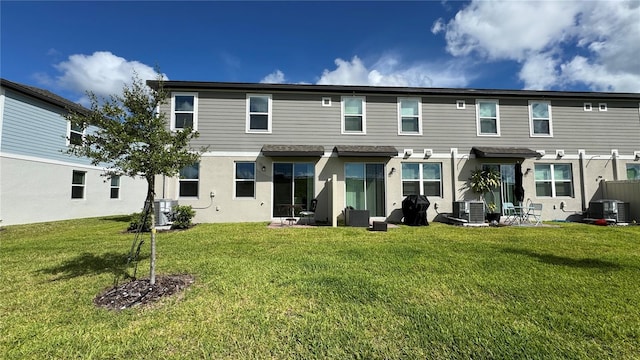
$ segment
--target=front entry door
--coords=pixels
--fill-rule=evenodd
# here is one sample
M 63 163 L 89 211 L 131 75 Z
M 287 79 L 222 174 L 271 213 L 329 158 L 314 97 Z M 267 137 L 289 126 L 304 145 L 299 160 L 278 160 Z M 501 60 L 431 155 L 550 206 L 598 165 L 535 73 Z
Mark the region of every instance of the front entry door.
M 492 169 L 499 172 L 501 175 L 501 184 L 499 188 L 495 189 L 491 193 L 485 194 L 485 199 L 488 204 L 492 202 L 496 204 L 496 212 L 502 212 L 502 204 L 505 202 L 516 203 L 514 192 L 515 188 L 515 164 L 485 164 L 481 167 L 484 169 Z

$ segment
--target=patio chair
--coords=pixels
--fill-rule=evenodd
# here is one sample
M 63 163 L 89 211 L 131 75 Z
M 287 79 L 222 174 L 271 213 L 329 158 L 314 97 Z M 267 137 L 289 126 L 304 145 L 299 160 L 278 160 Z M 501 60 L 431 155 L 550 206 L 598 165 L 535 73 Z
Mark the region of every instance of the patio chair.
M 516 210 L 516 209 L 513 203 L 509 202 L 505 202 L 502 206 L 503 210 L 503 215 L 506 217 L 505 222 L 507 224 L 512 224 L 519 219 L 520 215 Z
M 536 226 L 541 224 L 541 220 L 542 212 L 543 205 L 540 203 L 531 203 L 528 207 L 526 216 L 528 221 Z
M 315 217 L 315 213 L 317 205 L 318 200 L 316 199 L 312 199 L 311 202 L 310 207 L 308 210 L 304 210 L 300 211 L 300 221 L 301 225 L 303 223 L 303 219 L 307 219 L 306 224 L 309 224 L 309 220 Z

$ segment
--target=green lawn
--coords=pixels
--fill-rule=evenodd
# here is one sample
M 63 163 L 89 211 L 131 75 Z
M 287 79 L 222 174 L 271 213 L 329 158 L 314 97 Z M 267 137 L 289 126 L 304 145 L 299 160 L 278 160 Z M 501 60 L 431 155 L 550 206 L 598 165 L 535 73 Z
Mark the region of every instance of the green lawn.
M 265 224 L 201 224 L 188 231 L 158 234 L 158 270 L 159 274 L 190 273 L 197 279 L 188 290 L 153 307 L 114 312 L 94 307 L 92 299 L 128 271 L 120 264 L 128 252 L 134 235 L 122 233 L 128 223 L 116 218 L 91 219 L 9 227 L 0 230 L 0 359 L 131 358 L 214 358 L 247 359 L 255 358 L 462 359 L 567 359 L 640 358 L 640 226 L 604 227 L 566 223 L 555 227 L 462 228 L 433 223 L 430 227 L 401 227 L 373 233 L 360 228 L 300 228 L 268 229 Z M 148 245 L 138 272 L 142 277 L 148 274 Z

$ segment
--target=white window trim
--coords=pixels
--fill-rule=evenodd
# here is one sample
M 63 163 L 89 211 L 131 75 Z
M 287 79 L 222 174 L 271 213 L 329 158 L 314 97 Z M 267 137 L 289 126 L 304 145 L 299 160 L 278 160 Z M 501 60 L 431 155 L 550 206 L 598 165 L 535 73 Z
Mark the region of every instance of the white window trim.
M 272 96 L 271 94 L 251 93 L 247 93 L 246 96 L 246 124 L 245 131 L 246 133 L 261 134 L 272 134 Z M 250 128 L 250 97 L 267 97 L 268 101 L 267 123 L 267 130 L 255 130 Z M 255 113 L 258 114 L 265 114 L 263 113 Z
M 79 132 L 75 131 L 72 130 L 71 121 L 67 121 L 67 131 L 66 142 L 66 146 L 79 146 L 74 144 L 73 143 L 72 145 L 70 140 L 72 131 L 76 133 L 78 133 Z M 81 131 L 81 135 L 84 142 L 84 137 L 86 133 L 86 129 L 83 129 L 82 133 Z
M 476 99 L 476 120 L 477 136 L 488 137 L 497 137 L 501 136 L 500 122 L 499 99 Z M 480 119 L 479 112 L 479 102 L 492 102 L 496 104 L 496 134 L 489 134 L 481 133 Z
M 534 168 L 534 185 L 536 188 L 538 183 L 542 183 L 551 182 L 551 196 L 539 196 L 536 191 L 536 197 L 543 198 L 565 198 L 570 199 L 575 197 L 575 189 L 574 170 L 572 164 L 568 163 L 560 163 L 556 164 L 552 163 L 536 164 L 539 165 L 550 165 L 551 180 L 535 180 L 535 165 Z M 569 165 L 571 170 L 571 177 L 570 181 L 564 180 L 560 180 L 556 181 L 555 176 L 555 165 Z M 568 196 L 560 196 L 556 195 L 556 182 L 561 182 L 570 182 L 572 189 L 572 195 Z
M 553 137 L 552 113 L 552 107 L 550 101 L 538 100 L 530 100 L 528 105 L 529 115 L 530 137 Z M 532 106 L 533 103 L 546 103 L 548 107 L 548 111 L 549 117 L 548 119 L 549 123 L 549 134 L 534 134 L 534 122 Z
M 112 200 L 117 200 L 121 198 L 121 190 L 120 192 L 121 186 L 121 176 L 117 175 L 110 177 L 109 184 L 110 185 L 109 190 L 109 199 Z M 118 196 L 116 197 L 112 197 L 111 194 L 112 189 L 118 189 Z M 113 186 L 113 185 L 111 182 L 114 177 L 116 177 L 118 178 L 118 182 L 117 186 Z
M 233 166 L 233 187 L 232 200 L 252 200 L 256 199 L 257 193 L 257 166 L 255 161 L 234 161 Z M 253 170 L 254 177 L 252 180 L 246 179 L 240 179 L 236 178 L 237 168 L 238 163 L 253 163 Z M 238 182 L 249 182 L 249 181 L 253 182 L 254 191 L 253 192 L 253 197 L 245 196 L 247 197 L 238 197 L 236 191 Z
M 78 201 L 85 200 L 87 196 L 86 189 L 87 175 L 87 171 L 76 170 L 72 170 L 72 185 L 71 183 L 72 188 L 71 195 L 70 197 L 72 201 Z M 74 184 L 73 179 L 73 174 L 77 172 L 83 174 L 82 183 L 80 184 Z M 74 198 L 73 195 L 73 187 L 82 187 L 83 191 L 82 193 L 82 197 L 78 198 Z
M 466 105 L 465 100 L 457 100 L 456 103 L 456 108 L 460 110 L 466 109 Z
M 362 96 L 343 96 L 341 99 L 341 134 L 350 135 L 366 135 L 366 97 Z M 362 132 L 349 131 L 345 131 L 345 112 L 344 110 L 345 104 L 344 100 L 348 98 L 356 98 L 362 100 Z
M 171 115 L 170 123 L 170 127 L 171 131 L 179 131 L 184 129 L 182 128 L 176 128 L 175 123 L 175 96 L 194 96 L 193 122 L 193 132 L 197 131 L 198 127 L 198 92 L 171 92 L 171 110 L 170 117 Z
M 176 193 L 178 199 L 199 199 L 201 194 L 200 182 L 201 166 L 201 162 L 198 162 L 198 178 L 196 179 L 181 179 L 180 176 L 180 172 L 178 172 L 177 179 L 178 177 Z M 198 186 L 197 190 L 198 194 L 197 196 L 181 196 L 180 193 L 180 183 L 183 182 L 196 182 Z
M 424 182 L 438 182 L 440 185 L 440 196 L 426 195 L 432 197 L 443 198 L 443 194 L 442 163 L 438 162 L 402 162 L 400 168 L 400 192 L 404 198 L 403 189 L 403 184 L 405 181 L 410 182 L 419 182 L 420 195 L 424 195 Z M 402 172 L 402 164 L 419 164 L 419 179 L 404 179 Z M 440 180 L 424 179 L 423 168 L 425 164 L 437 164 L 440 168 Z
M 598 110 L 604 112 L 608 110 L 608 108 L 607 103 L 599 103 L 598 106 Z
M 587 103 L 586 101 L 583 105 L 583 110 L 589 112 L 593 111 L 593 108 L 592 103 Z
M 411 136 L 422 135 L 422 102 L 420 97 L 397 97 L 397 106 L 398 128 L 398 135 L 407 135 Z M 402 124 L 401 101 L 404 100 L 417 100 L 418 104 L 418 113 L 417 117 L 418 123 L 418 132 L 402 132 Z

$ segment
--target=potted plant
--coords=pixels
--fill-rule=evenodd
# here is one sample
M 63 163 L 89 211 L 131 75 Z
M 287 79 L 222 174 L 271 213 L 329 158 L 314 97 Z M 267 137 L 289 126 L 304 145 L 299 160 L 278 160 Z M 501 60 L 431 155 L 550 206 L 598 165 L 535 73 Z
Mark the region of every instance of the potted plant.
M 499 221 L 501 214 L 496 212 L 496 205 L 495 200 L 488 202 L 484 195 L 488 193 L 493 197 L 493 190 L 499 187 L 501 182 L 501 176 L 499 172 L 493 169 L 487 168 L 489 169 L 475 169 L 471 174 L 468 180 L 468 185 L 471 190 L 479 195 L 480 199 L 485 203 L 485 207 L 487 210 L 487 221 Z

